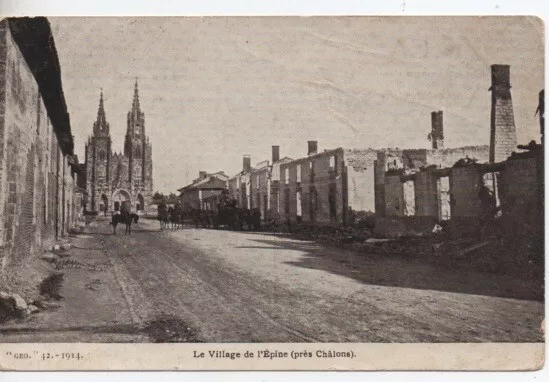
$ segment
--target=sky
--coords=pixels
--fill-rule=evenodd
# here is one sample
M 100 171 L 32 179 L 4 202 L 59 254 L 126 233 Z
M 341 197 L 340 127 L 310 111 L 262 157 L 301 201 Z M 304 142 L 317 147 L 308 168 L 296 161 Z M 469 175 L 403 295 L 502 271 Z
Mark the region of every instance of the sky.
M 115 151 L 122 151 L 126 124 L 126 114 L 131 108 L 134 81 L 138 78 L 141 110 L 145 113 L 145 128 L 152 144 L 154 189 L 169 193 L 191 182 L 201 170 L 210 172 L 223 171 L 232 176 L 242 169 L 242 155 L 252 155 L 252 165 L 271 158 L 271 145 L 280 145 L 280 155 L 295 158 L 307 156 L 307 140 L 317 140 L 319 150 L 341 147 L 348 148 L 429 148 L 430 112 L 443 110 L 445 147 L 489 144 L 490 122 L 490 64 L 508 64 L 511 68 L 511 83 L 518 142 L 539 141 L 539 124 L 535 114 L 539 92 L 544 86 L 543 23 L 537 18 L 513 17 L 162 17 L 119 18 L 50 18 L 61 67 L 63 85 L 74 137 L 76 154 L 83 160 L 84 146 L 96 118 L 100 92 L 103 88 L 106 114 Z

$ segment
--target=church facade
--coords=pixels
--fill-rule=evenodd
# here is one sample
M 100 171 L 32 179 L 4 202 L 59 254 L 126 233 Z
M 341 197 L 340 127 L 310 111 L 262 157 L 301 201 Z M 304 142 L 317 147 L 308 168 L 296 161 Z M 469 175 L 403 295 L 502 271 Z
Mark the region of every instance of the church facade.
M 145 131 L 145 116 L 140 107 L 138 85 L 136 81 L 131 111 L 127 115 L 127 131 L 125 136 L 124 149 L 122 153 L 113 152 L 109 124 L 106 118 L 102 91 L 100 97 L 97 119 L 93 125 L 93 134 L 88 140 L 85 148 L 86 182 L 87 196 L 86 209 L 93 212 L 104 213 L 119 210 L 124 203 L 134 211 L 148 211 L 151 207 L 153 190 L 152 173 L 152 148 Z

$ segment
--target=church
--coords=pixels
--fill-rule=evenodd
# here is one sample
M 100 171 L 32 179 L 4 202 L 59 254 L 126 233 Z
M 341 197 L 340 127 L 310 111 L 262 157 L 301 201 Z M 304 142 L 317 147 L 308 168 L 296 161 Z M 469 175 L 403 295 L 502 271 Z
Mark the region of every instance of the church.
M 86 184 L 87 196 L 86 209 L 91 212 L 106 213 L 119 210 L 123 204 L 138 212 L 151 209 L 153 184 L 152 179 L 152 148 L 145 131 L 145 116 L 140 107 L 138 85 L 136 80 L 131 111 L 127 115 L 127 131 L 125 137 L 123 154 L 111 151 L 112 143 L 109 123 L 107 122 L 102 91 L 100 97 L 97 118 L 93 125 L 93 134 L 88 140 L 85 147 Z

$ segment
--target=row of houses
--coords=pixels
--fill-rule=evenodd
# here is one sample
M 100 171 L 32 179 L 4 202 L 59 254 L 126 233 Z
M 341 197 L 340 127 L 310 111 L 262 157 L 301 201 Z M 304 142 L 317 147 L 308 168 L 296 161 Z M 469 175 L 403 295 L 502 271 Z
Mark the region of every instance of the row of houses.
M 8 18 L 0 21 L 0 240 L 1 278 L 30 255 L 35 254 L 69 233 L 70 229 L 75 226 L 82 213 L 82 200 L 85 191 L 81 187 L 83 167 L 74 153 L 74 146 L 69 117 L 62 88 L 59 62 L 49 23 L 46 18 Z
M 452 163 L 463 157 L 488 158 L 488 146 L 474 146 L 455 149 L 419 149 L 411 150 L 389 149 L 350 149 L 342 148 L 328 149 L 318 152 L 318 141 L 307 141 L 307 154 L 300 158 L 294 159 L 287 157 L 279 158 L 279 146 L 272 146 L 272 161 L 263 161 L 252 167 L 250 156 L 243 156 L 243 170 L 230 178 L 222 172 L 213 174 L 201 172 L 198 178 L 189 185 L 179 189 L 181 201 L 186 208 L 215 209 L 216 196 L 226 189 L 232 199 L 236 200 L 239 207 L 249 209 L 258 208 L 264 221 L 277 216 L 285 221 L 340 225 L 346 224 L 360 212 L 373 215 L 385 216 L 385 192 L 386 172 L 407 166 L 407 168 Z
M 340 148 L 326 150 L 318 152 L 318 141 L 307 141 L 307 155 L 296 159 L 286 157 L 279 159 L 279 146 L 272 146 L 272 162 L 265 161 L 252 168 L 249 167 L 250 157 L 244 157 L 242 172 L 230 178 L 227 183 L 229 194 L 244 208 L 258 208 L 263 219 L 267 219 L 273 215 L 288 221 L 339 224 L 345 223 L 349 209 L 374 211 L 374 194 L 362 185 L 368 184 L 368 178 L 373 179 L 373 169 L 375 150 L 351 150 Z
M 226 189 L 232 199 L 236 200 L 239 207 L 249 209 L 258 208 L 264 221 L 276 215 L 286 220 L 298 222 L 326 223 L 338 225 L 346 223 L 358 211 L 384 216 L 385 207 L 385 171 L 404 166 L 417 167 L 435 163 L 445 163 L 466 155 L 488 158 L 488 146 L 468 147 L 457 149 L 430 149 L 410 150 L 388 149 L 350 149 L 342 148 L 328 149 L 318 152 L 318 141 L 307 141 L 307 154 L 297 159 L 279 156 L 280 146 L 272 146 L 272 154 L 271 161 L 265 160 L 252 167 L 250 156 L 244 155 L 242 171 L 230 178 L 222 172 L 211 174 L 201 171 L 198 178 L 188 185 L 179 189 L 181 201 L 186 208 L 215 209 L 216 196 Z
M 383 233 L 402 232 L 402 221 L 422 221 L 423 226 L 432 229 L 434 222 L 446 220 L 473 219 L 479 216 L 479 192 L 482 186 L 487 186 L 497 199 L 501 189 L 507 190 L 506 200 L 511 200 L 516 196 L 511 192 L 536 184 L 536 192 L 543 188 L 540 159 L 532 159 L 532 155 L 516 155 L 517 147 L 516 134 L 510 90 L 510 73 L 508 65 L 491 65 L 492 114 L 490 126 L 490 145 L 469 146 L 454 148 L 444 148 L 443 111 L 431 112 L 431 129 L 428 135 L 432 148 L 412 149 L 385 148 L 349 149 L 341 147 L 319 151 L 317 141 L 308 141 L 306 155 L 296 159 L 286 157 L 280 158 L 280 146 L 272 146 L 271 160 L 265 160 L 252 167 L 250 157 L 245 154 L 241 171 L 230 178 L 222 172 L 211 174 L 201 171 L 197 179 L 179 190 L 182 202 L 188 208 L 215 209 L 216 196 L 226 190 L 241 208 L 260 210 L 263 221 L 277 216 L 285 221 L 340 225 L 348 224 L 357 217 L 357 212 L 375 215 L 377 229 Z

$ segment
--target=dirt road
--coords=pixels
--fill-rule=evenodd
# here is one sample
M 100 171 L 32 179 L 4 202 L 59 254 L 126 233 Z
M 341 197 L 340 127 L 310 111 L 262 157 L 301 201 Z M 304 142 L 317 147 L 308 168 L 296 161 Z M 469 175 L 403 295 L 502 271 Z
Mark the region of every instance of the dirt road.
M 196 330 L 200 339 L 207 342 L 519 342 L 543 341 L 538 329 L 543 315 L 543 303 L 528 299 L 528 285 L 502 277 L 484 274 L 467 274 L 393 258 L 368 257 L 341 250 L 323 248 L 315 243 L 293 240 L 274 235 L 188 228 L 177 231 L 159 231 L 157 221 L 141 220 L 131 236 L 124 236 L 122 228 L 117 236 L 111 235 L 111 229 L 105 221 L 99 223 L 97 234 L 112 262 L 133 322 L 139 324 L 163 315 L 178 316 Z

